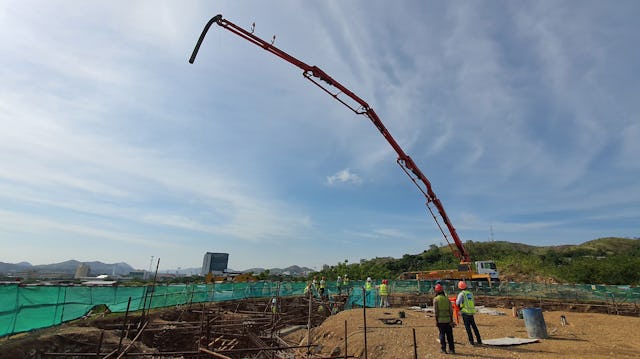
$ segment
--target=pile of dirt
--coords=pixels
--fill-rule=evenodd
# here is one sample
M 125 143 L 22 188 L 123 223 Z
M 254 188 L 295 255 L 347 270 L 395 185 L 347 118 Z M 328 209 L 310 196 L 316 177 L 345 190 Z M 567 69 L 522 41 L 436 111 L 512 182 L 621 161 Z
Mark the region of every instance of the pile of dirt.
M 531 344 L 512 346 L 471 346 L 468 341 L 466 332 L 462 323 L 454 329 L 454 335 L 457 354 L 470 358 L 547 358 L 570 357 L 609 358 L 637 358 L 640 351 L 640 341 L 630 340 L 640 323 L 640 318 L 592 313 L 579 313 L 555 311 L 543 312 L 549 338 Z M 367 308 L 366 313 L 366 325 L 367 357 L 379 359 L 407 359 L 414 358 L 414 349 L 418 358 L 431 358 L 444 356 L 437 341 L 438 333 L 433 314 L 419 308 Z M 312 330 L 311 344 L 316 345 L 313 351 L 323 357 L 335 357 L 344 355 L 345 341 L 345 322 L 347 354 L 360 358 L 365 358 L 365 347 L 364 316 L 361 308 L 341 312 L 331 317 L 318 327 Z M 513 317 L 511 310 L 498 309 L 486 311 L 493 314 L 476 314 L 476 320 L 483 339 L 492 339 L 509 337 L 528 338 L 524 320 Z M 301 330 L 286 337 L 289 342 L 301 345 L 307 345 L 307 330 Z M 565 315 L 567 322 L 566 326 L 561 324 L 560 315 Z M 414 347 L 414 332 L 416 345 Z
M 4 342 L 0 341 L 0 359 L 33 358 L 40 358 L 45 357 L 44 353 L 48 352 L 63 353 L 69 353 L 68 358 L 76 358 L 70 353 L 79 353 L 96 352 L 97 345 L 101 342 L 103 346 L 117 346 L 120 342 L 120 338 L 115 331 L 106 331 L 99 328 L 87 326 L 79 326 L 72 324 L 65 324 L 60 326 L 43 329 L 36 332 L 19 334 L 9 339 L 3 339 Z M 140 352 L 152 352 L 153 350 L 142 343 L 138 342 L 132 345 L 135 351 Z M 125 347 L 132 342 L 126 338 L 120 343 Z

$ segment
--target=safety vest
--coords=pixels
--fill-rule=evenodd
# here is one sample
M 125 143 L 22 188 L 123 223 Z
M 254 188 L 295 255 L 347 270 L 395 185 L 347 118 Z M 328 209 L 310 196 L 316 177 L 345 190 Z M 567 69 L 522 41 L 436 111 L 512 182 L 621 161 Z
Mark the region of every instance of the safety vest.
M 325 285 L 325 280 L 320 280 L 320 288 L 323 288 L 321 289 L 325 288 L 326 284 Z
M 460 305 L 462 313 L 472 315 L 476 313 L 474 300 L 471 292 L 467 290 L 463 290 L 460 294 L 461 294 L 463 299 L 461 305 Z
M 381 296 L 385 296 L 388 295 L 388 288 L 387 284 L 384 284 L 384 283 L 380 285 L 379 289 L 379 293 Z
M 452 313 L 451 304 L 448 298 L 442 294 L 438 294 L 434 299 L 434 311 L 437 305 L 437 310 L 435 313 L 438 323 L 451 323 Z
M 365 289 L 368 291 L 372 289 L 372 283 L 368 281 L 365 284 Z
M 343 284 L 344 286 L 348 286 L 349 284 L 349 279 L 345 277 L 343 280 Z

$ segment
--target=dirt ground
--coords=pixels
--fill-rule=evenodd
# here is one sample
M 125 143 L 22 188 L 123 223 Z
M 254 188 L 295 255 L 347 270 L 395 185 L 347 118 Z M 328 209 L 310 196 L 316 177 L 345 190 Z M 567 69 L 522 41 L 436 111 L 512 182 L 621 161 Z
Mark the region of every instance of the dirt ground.
M 640 345 L 637 329 L 640 325 L 640 317 L 605 314 L 550 310 L 542 312 L 549 337 L 530 344 L 507 346 L 471 346 L 468 342 L 466 332 L 462 323 L 454 329 L 457 356 L 468 358 L 498 359 L 519 358 L 640 358 Z M 398 305 L 392 308 L 366 308 L 367 340 L 366 358 L 377 359 L 414 359 L 414 335 L 415 331 L 417 358 L 437 358 L 454 356 L 441 354 L 433 313 L 424 308 Z M 96 343 L 103 341 L 103 352 L 117 347 L 121 330 L 121 317 L 112 314 L 102 319 L 80 320 L 53 327 L 0 339 L 0 359 L 29 358 L 40 358 L 43 352 L 90 353 L 96 350 Z M 353 309 L 340 312 L 331 316 L 311 331 L 312 356 L 307 356 L 306 347 L 283 351 L 283 358 L 342 358 L 345 354 L 345 324 L 347 335 L 347 355 L 351 358 L 365 358 L 363 309 Z M 480 312 L 475 317 L 483 340 L 511 337 L 529 339 L 523 319 L 514 318 L 510 309 L 487 307 L 480 307 Z M 143 335 L 131 352 L 177 351 L 194 349 L 198 331 L 194 329 L 193 333 L 180 336 L 179 332 L 150 332 L 148 339 Z M 173 326 L 180 320 L 197 324 L 201 315 L 174 308 L 165 308 L 154 313 L 151 322 L 157 328 L 167 323 Z M 304 312 L 308 306 L 302 302 L 302 312 L 295 314 L 289 311 L 290 316 L 299 317 L 304 320 L 288 328 L 303 328 L 280 336 L 287 342 L 282 346 L 306 346 L 308 330 L 305 325 L 307 316 Z M 230 304 L 227 309 L 219 308 L 225 315 L 225 320 L 229 321 L 235 316 L 249 315 L 255 318 L 256 314 L 239 314 L 229 310 L 238 307 Z M 257 301 L 253 303 L 258 309 L 268 304 Z M 561 325 L 560 315 L 566 316 L 567 325 Z M 397 323 L 387 325 L 382 319 Z M 131 342 L 126 337 L 123 346 Z M 178 355 L 173 358 L 187 357 Z
M 549 337 L 530 344 L 509 346 L 489 346 L 473 347 L 468 342 L 466 332 L 462 323 L 454 329 L 454 339 L 456 347 L 456 356 L 462 356 L 466 358 L 610 358 L 640 358 L 640 343 L 636 329 L 640 326 L 640 318 L 602 314 L 549 311 L 543 313 Z M 418 358 L 453 357 L 441 353 L 433 314 L 416 308 L 379 308 L 366 310 L 367 336 L 367 357 L 378 359 L 414 359 L 413 329 L 415 329 Z M 353 355 L 357 358 L 364 358 L 364 321 L 362 308 L 341 312 L 329 318 L 319 327 L 312 331 L 312 344 L 319 344 L 319 352 L 326 357 L 344 355 L 345 320 L 347 324 L 347 350 L 349 355 Z M 506 315 L 476 314 L 476 321 L 483 340 L 509 337 L 528 338 L 524 320 L 513 317 L 512 312 L 501 309 L 496 309 Z M 307 345 L 306 329 L 290 335 L 287 339 L 298 344 Z M 400 319 L 402 324 L 385 324 L 381 319 Z M 563 327 L 560 318 L 564 314 L 568 324 Z M 405 311 L 405 318 L 400 318 L 400 311 Z

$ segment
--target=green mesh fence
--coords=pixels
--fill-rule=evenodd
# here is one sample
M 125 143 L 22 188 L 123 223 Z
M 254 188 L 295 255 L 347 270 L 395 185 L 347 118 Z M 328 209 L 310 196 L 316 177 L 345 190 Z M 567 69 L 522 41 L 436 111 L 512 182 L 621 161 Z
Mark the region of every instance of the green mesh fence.
M 147 307 L 156 308 L 183 305 L 193 303 L 226 301 L 250 298 L 268 298 L 276 296 L 300 296 L 305 294 L 306 282 L 253 282 L 251 283 L 227 283 L 211 285 L 200 284 L 135 287 L 32 286 L 4 285 L 0 286 L 0 337 L 55 325 L 85 316 L 95 305 L 106 305 L 113 312 L 124 312 L 131 297 L 130 311 L 137 311 Z M 481 295 L 547 299 L 564 299 L 572 301 L 598 301 L 640 304 L 640 288 L 628 286 L 590 285 L 580 284 L 568 285 L 503 282 L 490 286 L 485 282 L 468 282 L 469 289 Z M 327 285 L 326 292 L 331 302 L 336 294 L 349 294 L 345 308 L 360 307 L 366 302 L 367 307 L 374 307 L 379 304 L 379 297 L 376 290 L 363 292 L 362 287 L 365 282 L 353 281 L 348 288 L 331 284 Z M 432 293 L 436 281 L 408 281 L 390 281 L 390 293 L 419 294 Z M 441 281 L 446 293 L 454 293 L 458 291 L 455 281 Z M 319 297 L 318 293 L 314 290 L 313 295 Z
M 125 312 L 130 298 L 130 311 L 141 310 L 145 307 L 157 308 L 203 302 L 225 301 L 250 298 L 267 298 L 275 296 L 292 296 L 302 295 L 306 283 L 298 282 L 257 282 L 255 283 L 230 283 L 210 285 L 176 285 L 136 287 L 117 286 L 113 287 L 53 286 L 26 286 L 10 285 L 0 286 L 0 337 L 12 334 L 55 325 L 82 317 L 97 305 L 105 305 L 113 312 Z

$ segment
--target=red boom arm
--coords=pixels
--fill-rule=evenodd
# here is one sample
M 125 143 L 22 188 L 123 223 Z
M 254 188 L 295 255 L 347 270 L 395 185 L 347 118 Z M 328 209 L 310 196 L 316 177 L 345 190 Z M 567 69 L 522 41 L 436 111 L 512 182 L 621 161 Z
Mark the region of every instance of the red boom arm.
M 430 182 L 409 156 L 402 149 L 386 128 L 374 110 L 363 100 L 319 68 L 315 66 L 311 66 L 299 60 L 274 46 L 273 42 L 269 43 L 249 32 L 222 17 L 222 15 L 216 15 L 206 24 L 188 62 L 193 63 L 205 36 L 212 24 L 214 23 L 245 39 L 303 70 L 303 76 L 355 113 L 367 116 L 393 148 L 398 155 L 397 162 L 427 199 L 426 205 L 443 235 L 456 256 L 463 263 L 470 262 L 470 257 L 463 245 L 455 229 L 451 223 L 441 202 L 433 191 Z M 444 222 L 455 244 L 455 249 L 431 208 L 430 203 L 435 205 L 440 216 Z M 359 105 L 357 109 L 340 98 L 340 94 L 344 94 Z M 336 88 L 339 92 L 333 93 L 316 79 Z M 419 184 L 417 180 L 424 185 L 424 188 Z

